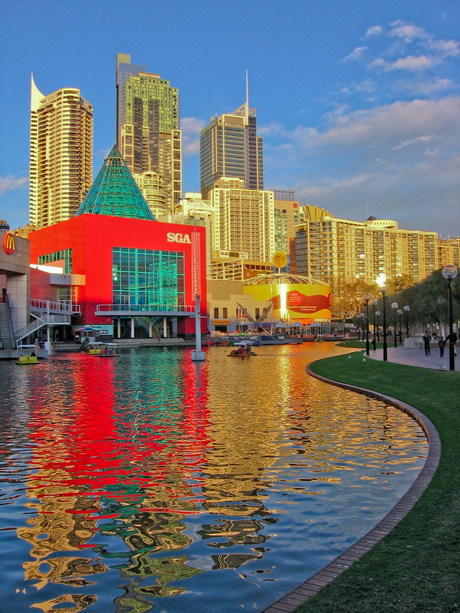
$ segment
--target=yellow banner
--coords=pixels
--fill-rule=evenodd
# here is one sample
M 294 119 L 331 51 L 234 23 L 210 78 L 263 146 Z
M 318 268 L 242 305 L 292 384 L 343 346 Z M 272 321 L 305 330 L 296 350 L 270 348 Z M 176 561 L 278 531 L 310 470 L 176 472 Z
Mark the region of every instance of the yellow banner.
M 303 319 L 311 321 L 304 323 L 312 323 L 313 320 L 320 319 L 331 319 L 331 295 L 330 286 L 326 285 L 292 284 L 282 284 L 270 284 L 244 287 L 244 294 L 253 296 L 255 301 L 271 301 L 274 305 L 274 316 L 282 318 L 287 317 L 292 320 L 297 320 L 302 322 Z

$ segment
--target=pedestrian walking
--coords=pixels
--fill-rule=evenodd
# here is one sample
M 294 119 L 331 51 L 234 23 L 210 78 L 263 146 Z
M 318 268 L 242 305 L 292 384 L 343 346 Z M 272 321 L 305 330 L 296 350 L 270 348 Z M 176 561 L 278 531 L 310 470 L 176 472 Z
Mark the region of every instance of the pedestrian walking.
M 446 342 L 443 337 L 444 336 L 441 336 L 438 342 L 438 343 L 440 350 L 440 357 L 443 357 L 444 355 L 444 351 L 446 343 Z
M 428 331 L 429 330 L 426 330 L 424 335 L 423 335 L 422 339 L 424 343 L 425 353 L 425 355 L 430 355 L 430 345 L 431 337 Z
M 457 335 L 454 331 L 453 333 L 448 335 L 446 340 L 450 342 L 448 343 L 451 344 L 454 346 L 454 355 L 456 358 L 457 354 L 456 348 L 457 336 Z

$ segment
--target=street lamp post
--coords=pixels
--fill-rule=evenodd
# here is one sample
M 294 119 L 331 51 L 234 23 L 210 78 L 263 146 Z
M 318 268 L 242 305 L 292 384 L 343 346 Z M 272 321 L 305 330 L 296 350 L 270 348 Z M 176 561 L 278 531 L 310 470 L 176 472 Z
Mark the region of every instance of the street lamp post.
M 406 311 L 406 335 L 408 339 L 409 337 L 409 317 L 410 307 L 411 306 L 407 305 L 404 308 L 405 313 Z
M 398 309 L 397 313 L 399 314 L 399 344 L 402 344 L 402 317 L 403 311 L 402 309 Z
M 449 367 L 451 371 L 455 370 L 455 341 L 453 329 L 453 319 L 452 296 L 452 281 L 456 278 L 458 271 L 457 267 L 452 264 L 451 265 L 447 265 L 443 268 L 442 273 L 444 277 L 448 283 L 449 305 L 449 362 L 450 366 Z
M 382 273 L 377 280 L 377 284 L 379 285 L 383 298 L 383 360 L 387 362 L 387 340 L 386 319 L 386 307 L 385 302 L 387 289 L 385 285 L 386 280 L 386 276 Z
M 391 306 L 394 311 L 395 316 L 394 317 L 394 346 L 396 349 L 397 345 L 397 314 L 398 304 L 397 302 L 393 302 L 391 305 Z

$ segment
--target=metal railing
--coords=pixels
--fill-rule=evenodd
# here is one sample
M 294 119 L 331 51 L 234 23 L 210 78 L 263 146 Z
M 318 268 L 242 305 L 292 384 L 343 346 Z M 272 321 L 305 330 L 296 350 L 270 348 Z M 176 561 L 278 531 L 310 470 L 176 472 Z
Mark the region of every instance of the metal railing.
M 45 300 L 35 299 L 30 299 L 30 305 L 31 309 L 37 310 L 43 313 L 48 312 L 48 301 L 49 303 L 49 313 L 80 314 L 81 310 L 80 305 L 75 304 L 68 300 L 62 300 L 55 302 Z
M 45 326 L 70 325 L 71 323 L 71 314 L 67 313 L 60 313 L 48 314 L 50 315 L 45 314 L 41 317 L 31 314 L 36 319 L 15 333 L 15 341 L 18 342 L 38 331 L 41 328 Z
M 141 313 L 143 314 L 148 313 L 174 313 L 193 314 L 195 309 L 194 305 L 190 306 L 186 305 L 156 304 L 144 305 L 136 305 L 106 304 L 100 304 L 96 306 L 96 314 L 119 313 L 134 313 L 132 314 Z

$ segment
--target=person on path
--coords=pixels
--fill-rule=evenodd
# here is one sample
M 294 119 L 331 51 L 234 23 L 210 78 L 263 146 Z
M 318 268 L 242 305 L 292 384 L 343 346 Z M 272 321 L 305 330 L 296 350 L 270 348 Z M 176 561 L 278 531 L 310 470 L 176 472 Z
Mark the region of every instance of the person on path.
M 454 331 L 453 333 L 448 335 L 446 339 L 449 343 L 450 344 L 452 340 L 452 344 L 454 347 L 454 355 L 456 358 L 457 354 L 456 348 L 457 336 L 457 335 Z
M 424 335 L 423 334 L 422 340 L 424 341 L 425 355 L 430 355 L 430 345 L 431 337 L 427 329 Z
M 438 342 L 438 343 L 440 350 L 440 357 L 443 357 L 444 355 L 444 351 L 446 343 L 446 342 L 443 337 L 444 336 L 441 336 Z

